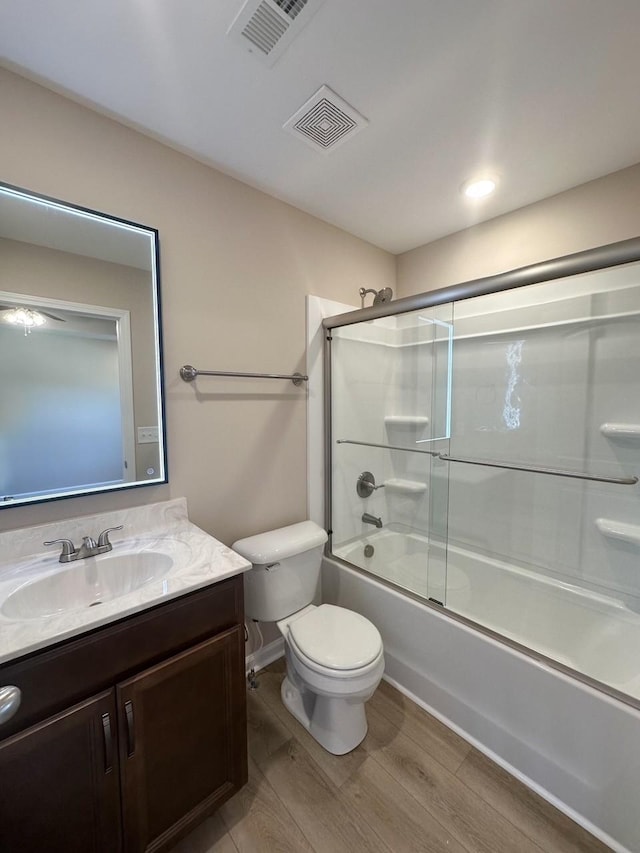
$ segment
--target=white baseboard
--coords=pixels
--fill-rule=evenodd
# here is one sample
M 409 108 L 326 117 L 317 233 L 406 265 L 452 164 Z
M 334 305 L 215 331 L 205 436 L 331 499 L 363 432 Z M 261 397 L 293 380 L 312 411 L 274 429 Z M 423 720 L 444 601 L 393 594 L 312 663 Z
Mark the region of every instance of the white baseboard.
M 257 652 L 247 655 L 246 658 L 245 668 L 247 673 L 253 668 L 255 671 L 259 671 L 280 658 L 284 656 L 284 638 L 278 638 L 265 646 Z

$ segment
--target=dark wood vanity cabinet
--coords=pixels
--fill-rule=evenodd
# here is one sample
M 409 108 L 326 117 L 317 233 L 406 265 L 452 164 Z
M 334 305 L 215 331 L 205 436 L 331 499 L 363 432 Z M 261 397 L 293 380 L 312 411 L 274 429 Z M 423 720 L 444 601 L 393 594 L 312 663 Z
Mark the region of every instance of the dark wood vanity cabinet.
M 23 692 L 23 701 L 16 717 L 2 727 L 0 746 L 0 852 L 109 853 L 166 850 L 243 785 L 247 778 L 242 577 L 238 576 L 26 659 L 0 668 L 0 684 L 16 684 Z M 15 731 L 4 737 L 10 725 Z
M 244 646 L 244 635 L 238 626 L 158 665 L 120 684 L 116 689 L 119 718 L 119 741 L 124 827 L 128 850 L 152 850 L 169 833 L 172 837 L 182 824 L 192 825 L 239 788 L 237 763 L 240 737 L 245 738 L 245 731 L 238 732 L 232 673 L 237 667 L 238 652 Z M 244 674 L 242 670 L 242 688 L 244 693 Z
M 105 749 L 104 720 L 116 721 L 115 693 L 111 691 L 93 698 L 0 743 L 0 850 L 4 853 L 39 850 L 54 853 L 92 853 L 96 851 L 121 850 L 120 812 L 120 791 L 117 760 L 108 764 L 109 748 Z

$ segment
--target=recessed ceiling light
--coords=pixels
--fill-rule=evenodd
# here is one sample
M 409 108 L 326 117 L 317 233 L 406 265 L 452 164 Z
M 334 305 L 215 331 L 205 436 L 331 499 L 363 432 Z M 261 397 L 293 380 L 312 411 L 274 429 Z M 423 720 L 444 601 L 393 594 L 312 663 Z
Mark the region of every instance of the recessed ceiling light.
M 467 198 L 474 199 L 482 199 L 493 193 L 496 188 L 497 184 L 495 179 L 487 177 L 477 179 L 473 179 L 465 183 L 462 188 L 462 192 Z

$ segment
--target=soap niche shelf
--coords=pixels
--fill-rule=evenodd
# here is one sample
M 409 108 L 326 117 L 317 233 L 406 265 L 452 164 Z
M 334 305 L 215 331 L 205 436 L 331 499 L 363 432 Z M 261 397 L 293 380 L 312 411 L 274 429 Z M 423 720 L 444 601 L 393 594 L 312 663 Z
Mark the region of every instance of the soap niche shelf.
M 429 425 L 429 418 L 425 416 L 409 415 L 385 415 L 384 420 L 385 426 L 420 428 Z
M 624 440 L 630 440 L 640 441 L 640 424 L 612 422 L 605 422 L 600 427 L 600 432 L 606 437 L 611 440 L 619 439 Z
M 600 533 L 607 538 L 618 540 L 635 545 L 640 546 L 640 525 L 626 523 L 604 518 L 596 518 L 595 524 Z

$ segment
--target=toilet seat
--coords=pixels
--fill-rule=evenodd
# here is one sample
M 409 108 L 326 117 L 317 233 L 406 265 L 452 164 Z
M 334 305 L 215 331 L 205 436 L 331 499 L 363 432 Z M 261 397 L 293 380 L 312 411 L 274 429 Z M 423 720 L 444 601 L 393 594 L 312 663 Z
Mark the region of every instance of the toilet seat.
M 348 609 L 327 604 L 311 608 L 302 616 L 291 621 L 288 626 L 288 638 L 293 649 L 309 667 L 319 672 L 332 671 L 337 677 L 358 674 L 376 663 L 383 651 L 382 640 L 378 630 L 368 619 Z
M 365 679 L 377 671 L 382 663 L 384 669 L 384 654 L 382 649 L 375 659 L 365 666 L 357 669 L 342 670 L 332 669 L 320 665 L 308 658 L 297 648 L 289 635 L 287 639 L 287 644 L 292 656 L 295 660 L 295 669 L 304 675 L 305 680 L 309 685 L 319 689 L 319 680 L 325 683 L 331 682 L 335 685 L 344 684 L 345 686 L 337 688 L 339 693 L 349 692 L 350 688 L 345 685 Z M 378 680 L 383 672 L 379 672 Z

